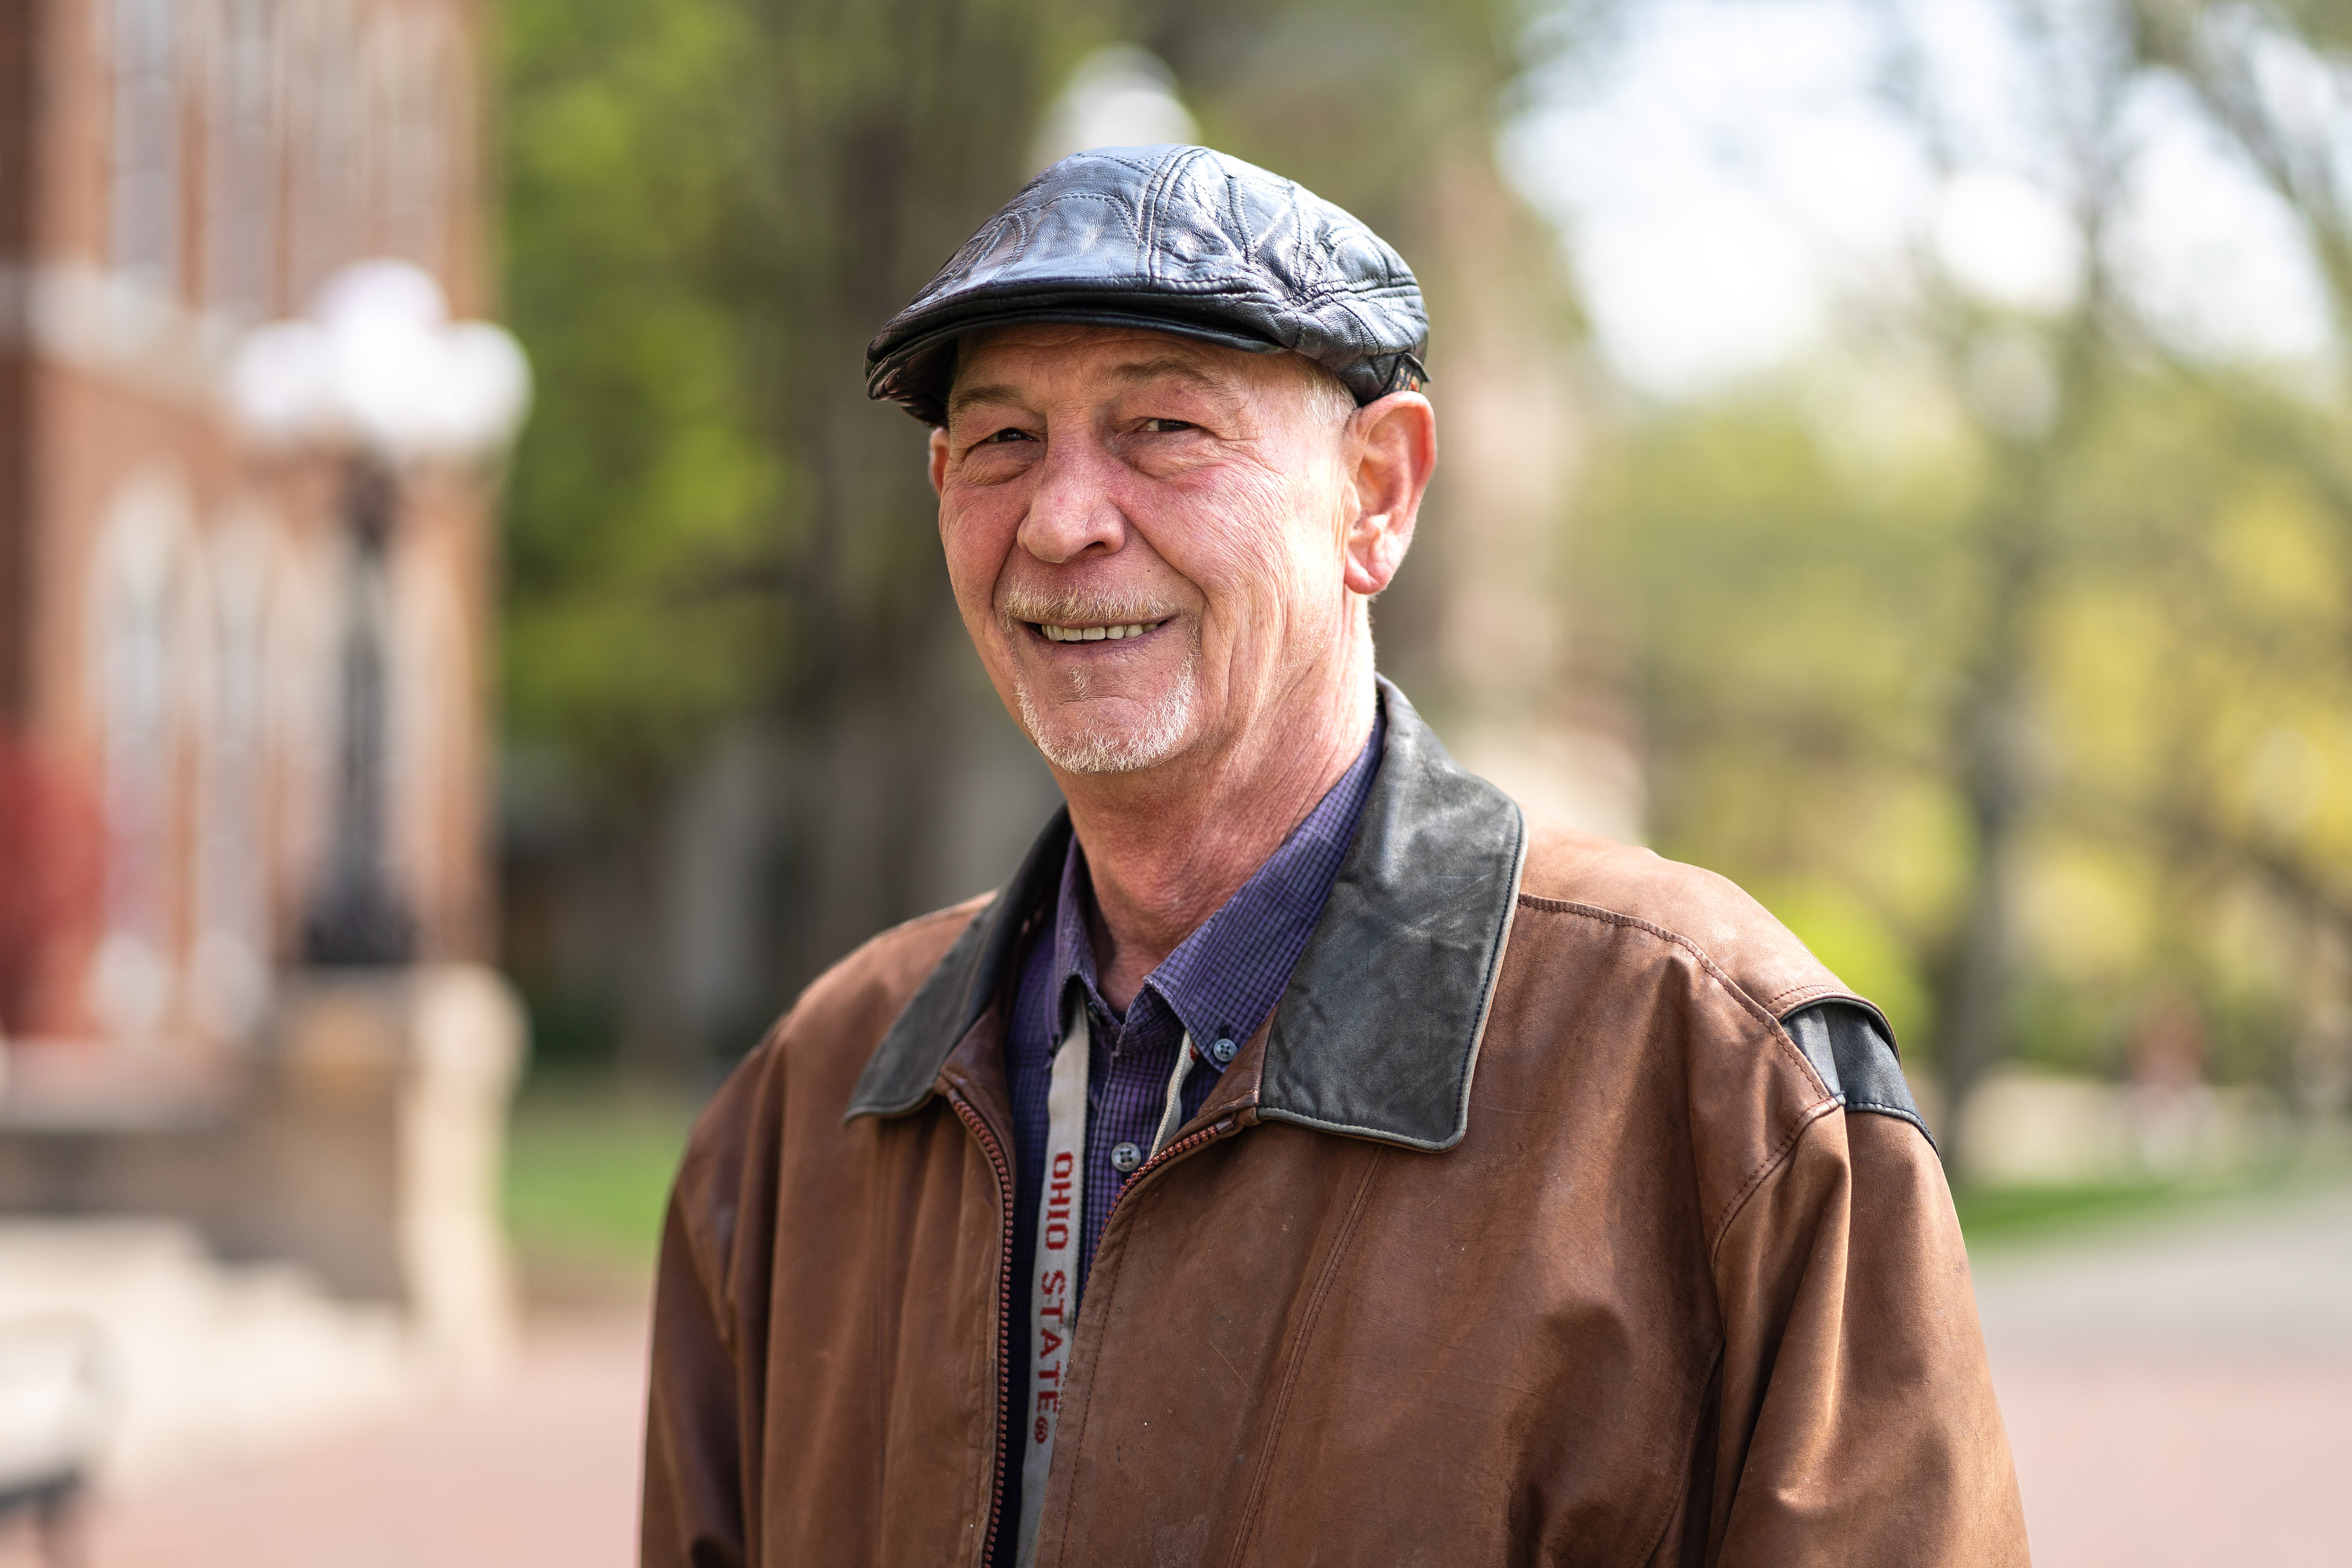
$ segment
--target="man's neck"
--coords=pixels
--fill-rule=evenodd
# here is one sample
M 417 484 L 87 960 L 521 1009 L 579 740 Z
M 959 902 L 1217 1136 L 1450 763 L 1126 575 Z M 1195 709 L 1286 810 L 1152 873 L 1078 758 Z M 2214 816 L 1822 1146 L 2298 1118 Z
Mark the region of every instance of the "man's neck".
M 1110 1005 L 1124 1011 L 1157 964 L 1229 899 L 1273 854 L 1359 757 L 1372 727 L 1372 689 L 1368 668 L 1322 700 L 1266 723 L 1214 756 L 1142 774 L 1066 776 L 1062 781 L 1077 837 L 1085 850 L 1094 898 L 1088 932 L 1094 945 L 1099 990 Z

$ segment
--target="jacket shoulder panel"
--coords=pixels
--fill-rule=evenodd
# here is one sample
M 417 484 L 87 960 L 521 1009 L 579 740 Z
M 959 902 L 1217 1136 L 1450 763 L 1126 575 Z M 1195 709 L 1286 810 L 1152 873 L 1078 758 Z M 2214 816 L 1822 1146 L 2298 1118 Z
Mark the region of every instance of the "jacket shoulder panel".
M 1934 1147 L 1934 1141 L 1916 1108 L 1890 1036 L 1879 1025 L 1876 1014 L 1834 998 L 1800 1008 L 1780 1021 L 1831 1090 L 1840 1095 L 1849 1111 L 1877 1113 L 1910 1122 Z
M 1661 858 L 1653 851 L 1575 830 L 1530 816 L 1530 841 L 1521 896 L 1586 908 L 1647 925 L 1690 945 L 1768 1015 L 1778 1020 L 1813 1003 L 1834 998 L 1852 1002 L 1876 1016 L 1876 1009 L 1852 993 L 1787 928 L 1736 884 L 1714 872 Z

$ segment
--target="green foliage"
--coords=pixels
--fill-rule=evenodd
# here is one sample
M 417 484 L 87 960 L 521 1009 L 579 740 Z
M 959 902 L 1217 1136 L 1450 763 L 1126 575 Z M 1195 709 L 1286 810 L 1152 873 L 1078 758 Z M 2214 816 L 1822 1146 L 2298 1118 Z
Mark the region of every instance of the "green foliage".
M 652 7 L 600 0 L 512 0 L 506 9 L 509 310 L 535 362 L 541 402 L 516 463 L 508 532 L 507 715 L 519 736 L 562 739 L 610 765 L 644 766 L 677 753 L 719 716 L 759 699 L 763 669 L 745 650 L 776 633 L 772 606 L 743 588 L 775 569 L 788 542 L 794 455 L 777 450 L 758 426 L 726 264 L 764 139 L 756 111 L 757 31 L 736 0 L 688 0 Z
M 1975 475 L 1956 460 L 1927 461 L 1916 473 L 1852 475 L 1794 398 L 1756 398 L 1637 421 L 1610 448 L 1583 531 L 1595 571 L 1630 586 L 1639 605 L 1643 704 L 1650 720 L 1654 839 L 1663 853 L 1717 868 L 1745 884 L 1845 909 L 1830 924 L 1873 927 L 1909 953 L 1899 972 L 1916 976 L 1959 889 L 1962 850 L 1937 727 L 1967 584 L 1953 569 L 1957 532 Z
M 2310 984 L 2308 920 L 2352 906 L 2352 521 L 2303 457 L 2344 415 L 2252 379 L 2119 362 L 2104 367 L 2094 403 L 2053 463 L 2050 564 L 2019 626 L 2023 723 L 2011 738 L 2031 791 L 2004 855 L 2014 921 L 2014 986 L 2002 1008 L 2009 1050 L 2029 1060 L 2078 1071 L 2125 1072 L 2150 997 L 2185 990 L 2205 1019 L 2207 1069 L 2226 1080 L 2277 1079 Z M 1593 563 L 1637 589 L 1659 847 L 1748 881 L 1834 969 L 1889 1007 L 1914 1058 L 1936 1049 L 1934 994 L 1962 932 L 1970 833 L 1964 758 L 1953 750 L 1971 674 L 1960 658 L 1990 615 L 1985 507 L 2011 455 L 1968 431 L 1857 468 L 1830 398 L 1752 395 L 1717 405 L 1652 414 L 1631 424 L 1599 493 Z
M 515 772 L 524 816 L 572 823 L 550 856 L 599 878 L 585 898 L 561 878 L 523 899 L 551 952 L 583 900 L 608 915 L 584 974 L 526 973 L 544 1023 L 570 1021 L 582 1050 L 643 1034 L 662 1004 L 644 955 L 657 947 L 659 816 L 719 730 L 753 725 L 803 768 L 776 796 L 763 848 L 788 884 L 761 958 L 782 994 L 848 942 L 919 906 L 912 866 L 954 772 L 936 753 L 960 639 L 941 584 L 918 429 L 862 395 L 863 342 L 1021 178 L 1036 115 L 1086 50 L 1131 37 L 1168 58 L 1208 141 L 1294 175 L 1374 223 L 1426 268 L 1443 333 L 1452 290 L 1486 289 L 1458 224 L 1523 61 L 1528 15 L 1515 0 L 508 0 L 503 70 L 509 310 L 538 367 L 541 405 L 515 461 L 508 537 L 504 697 L 518 752 L 555 763 Z M 1887 1008 L 1915 1062 L 1945 1051 L 1973 994 L 2003 1047 L 2051 1065 L 2123 1071 L 2152 997 L 2185 991 L 2200 1004 L 2215 1072 L 2273 1078 L 2305 1011 L 2313 945 L 2352 916 L 2352 474 L 2342 402 L 2166 360 L 2096 291 L 2065 319 L 2019 322 L 1931 296 L 1868 353 L 1702 407 L 1637 412 L 1599 433 L 1577 535 L 1588 580 L 1623 591 L 1648 723 L 1654 838 L 1754 888 L 1831 965 Z M 2305 218 L 2333 287 L 2352 290 L 2352 235 L 2295 132 L 2247 91 L 2260 60 L 2208 23 L 2232 6 L 2137 5 L 2140 60 L 2176 71 Z M 2004 433 L 1969 403 L 1967 361 L 1994 333 L 2047 351 L 2060 416 L 2048 431 Z M 1382 606 L 1383 660 L 1411 665 L 1413 594 L 1441 554 Z M 2272 25 L 2341 47 L 2342 5 L 2262 6 Z M 1527 287 L 1530 344 L 1573 322 L 1566 289 Z M 1569 0 L 1540 36 L 1568 47 L 1611 6 Z

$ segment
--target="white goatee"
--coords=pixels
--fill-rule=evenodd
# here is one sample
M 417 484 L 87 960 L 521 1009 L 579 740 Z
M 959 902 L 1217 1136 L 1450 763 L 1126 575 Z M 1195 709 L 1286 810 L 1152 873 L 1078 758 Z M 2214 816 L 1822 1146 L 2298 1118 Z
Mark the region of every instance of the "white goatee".
M 1065 703 L 1048 703 L 1034 688 L 1032 679 L 1016 660 L 1013 685 L 1023 727 L 1050 763 L 1068 773 L 1097 774 L 1142 771 L 1166 761 L 1181 747 L 1192 726 L 1199 648 L 1186 626 L 1187 655 L 1170 689 L 1139 720 L 1121 723 L 1086 720 L 1074 711 L 1087 700 L 1087 675 L 1082 668 L 1069 673 Z M 997 611 L 1013 637 L 1026 637 L 1036 625 L 1151 624 L 1178 618 L 1174 606 L 1142 600 L 1077 594 L 1031 595 L 1013 590 L 1000 601 Z
M 1024 727 L 1047 760 L 1066 772 L 1085 774 L 1129 773 L 1147 769 L 1166 761 L 1181 746 L 1191 728 L 1194 694 L 1189 658 L 1181 679 L 1154 704 L 1140 722 L 1122 725 L 1089 724 L 1076 734 L 1063 734 L 1048 721 L 1026 678 L 1016 677 L 1015 689 Z

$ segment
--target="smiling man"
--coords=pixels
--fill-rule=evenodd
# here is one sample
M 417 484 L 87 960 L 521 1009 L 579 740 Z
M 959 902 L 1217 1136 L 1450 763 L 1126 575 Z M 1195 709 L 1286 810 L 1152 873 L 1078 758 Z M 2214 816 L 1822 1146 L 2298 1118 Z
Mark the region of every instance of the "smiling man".
M 1054 770 L 1067 803 L 1000 891 L 881 934 L 815 983 L 733 1076 L 698 1125 L 673 1196 L 657 1292 L 643 1531 L 647 1564 L 1675 1563 L 2022 1563 L 2023 1528 L 1949 1198 L 1879 1015 L 1720 878 L 1539 822 L 1451 761 L 1398 689 L 1375 677 L 1368 605 L 1401 567 L 1437 456 L 1419 289 L 1401 258 L 1349 216 L 1266 172 L 1195 147 L 1081 153 L 1051 168 L 977 234 L 869 350 L 869 388 L 926 421 L 945 560 L 965 625 L 998 692 Z

